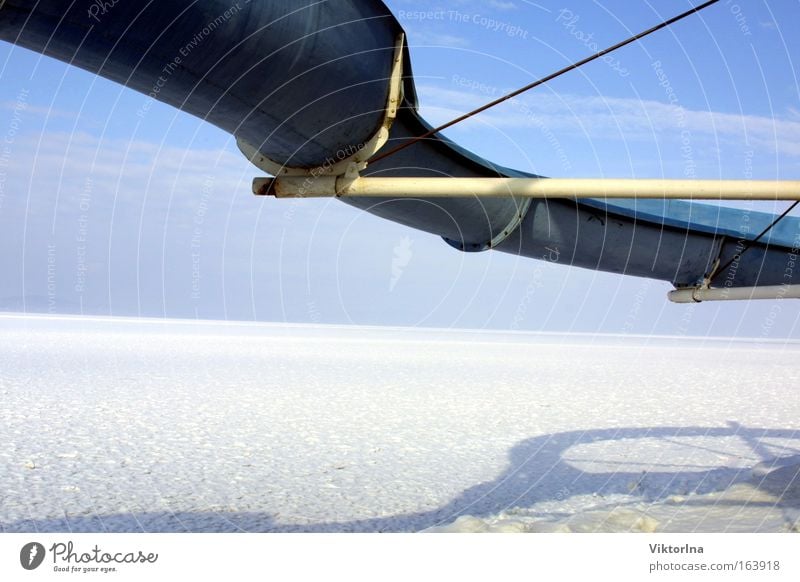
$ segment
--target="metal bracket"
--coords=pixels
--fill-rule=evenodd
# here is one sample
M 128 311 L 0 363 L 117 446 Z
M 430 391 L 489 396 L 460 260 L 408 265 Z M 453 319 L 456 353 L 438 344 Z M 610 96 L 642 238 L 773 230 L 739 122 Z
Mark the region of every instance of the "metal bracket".
M 357 150 L 353 155 L 345 156 L 343 151 L 333 159 L 317 167 L 291 167 L 268 158 L 259 152 L 258 148 L 246 141 L 237 138 L 237 145 L 244 155 L 257 167 L 275 176 L 337 176 L 345 174 L 353 163 L 358 171 L 366 168 L 368 161 L 388 141 L 391 127 L 403 98 L 403 82 L 402 84 L 404 34 L 400 33 L 396 39 L 387 99 L 382 123 L 376 133 L 364 143 L 356 145 Z M 259 194 L 263 189 L 266 178 L 256 178 L 253 183 L 253 192 Z
M 694 287 L 683 287 L 668 292 L 667 296 L 670 301 L 676 303 L 699 303 L 705 301 L 734 300 L 745 300 L 766 299 L 770 300 L 791 298 L 800 299 L 800 285 L 782 284 L 784 285 L 775 285 L 748 287 L 734 287 L 712 288 L 698 286 Z
M 511 235 L 519 226 L 527 213 L 532 202 L 532 198 L 524 198 L 519 205 L 515 214 L 506 226 L 496 235 L 490 241 L 483 243 L 463 243 L 455 241 L 446 237 L 442 237 L 445 242 L 452 247 L 465 252 L 481 252 L 495 248 Z

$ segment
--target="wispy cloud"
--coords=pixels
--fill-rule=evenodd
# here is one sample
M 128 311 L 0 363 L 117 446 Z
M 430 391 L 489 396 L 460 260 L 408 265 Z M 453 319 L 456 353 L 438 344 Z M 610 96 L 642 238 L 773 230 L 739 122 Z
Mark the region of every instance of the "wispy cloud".
M 51 107 L 41 106 L 26 103 L 24 109 L 25 115 L 34 115 L 38 117 L 74 119 L 79 115 L 75 112 L 63 110 Z M 0 102 L 0 110 L 7 111 L 13 111 L 19 108 L 19 104 L 13 101 Z
M 469 47 L 470 41 L 464 37 L 448 34 L 439 33 L 432 31 L 412 31 L 409 36 L 409 46 L 413 48 L 415 46 L 441 46 L 459 48 Z
M 148 186 L 163 193 L 167 187 L 169 191 L 184 192 L 203 185 L 203 176 L 214 172 L 226 187 L 242 187 L 240 176 L 248 166 L 244 158 L 226 150 L 183 149 L 140 140 L 104 139 L 85 133 L 49 132 L 44 140 L 32 135 L 18 139 L 15 148 L 19 171 L 32 172 L 38 187 L 68 188 L 71 182 L 81 183 L 87 175 L 109 189 L 119 184 L 126 185 L 121 191 L 129 191 L 128 184 L 137 184 L 139 190 Z
M 490 6 L 498 10 L 504 11 L 515 10 L 517 7 L 515 3 L 510 1 L 500 0 L 491 0 L 489 3 Z
M 800 157 L 800 121 L 796 111 L 790 111 L 781 117 L 773 117 L 687 109 L 656 101 L 596 96 L 533 94 L 483 114 L 479 118 L 467 121 L 465 127 L 479 128 L 489 125 L 505 129 L 511 128 L 540 127 L 543 121 L 550 130 L 600 140 L 618 137 L 627 140 L 680 137 L 687 129 L 693 138 L 767 148 L 785 156 Z M 423 85 L 418 88 L 425 112 L 441 121 L 490 101 L 498 95 L 481 95 L 458 90 Z

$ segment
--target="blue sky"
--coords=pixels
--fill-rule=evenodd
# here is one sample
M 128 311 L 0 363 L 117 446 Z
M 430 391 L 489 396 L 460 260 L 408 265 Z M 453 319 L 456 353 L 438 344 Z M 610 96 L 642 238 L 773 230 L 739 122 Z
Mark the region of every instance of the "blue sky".
M 797 336 L 799 311 L 795 301 L 677 306 L 666 301 L 669 284 L 542 263 L 499 253 L 460 254 L 436 238 L 371 216 L 334 201 L 282 201 L 253 198 L 249 180 L 261 173 L 242 158 L 228 134 L 157 102 L 143 115 L 136 115 L 147 98 L 87 73 L 4 43 L 0 47 L 0 132 L 6 137 L 0 168 L 1 309 L 249 320 L 620 333 L 753 336 L 768 339 Z M 800 21 L 800 2 L 723 2 L 714 7 L 540 88 L 448 131 L 446 135 L 494 162 L 550 176 L 664 177 L 800 179 L 800 86 L 797 75 L 800 45 L 792 25 Z M 427 2 L 395 0 L 388 4 L 407 31 L 422 113 L 431 123 L 441 122 L 533 80 L 688 8 L 689 2 L 527 2 L 523 0 Z

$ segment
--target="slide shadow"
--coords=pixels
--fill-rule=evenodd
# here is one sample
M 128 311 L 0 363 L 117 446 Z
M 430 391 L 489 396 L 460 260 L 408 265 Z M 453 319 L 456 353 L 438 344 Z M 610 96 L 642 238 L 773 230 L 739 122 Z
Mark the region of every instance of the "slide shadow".
M 0 524 L 2 531 L 56 532 L 409 532 L 449 523 L 461 516 L 489 517 L 511 509 L 542 507 L 543 519 L 550 520 L 569 517 L 561 502 L 581 496 L 592 496 L 598 509 L 607 499 L 609 511 L 619 504 L 619 494 L 646 503 L 658 503 L 676 497 L 685 497 L 687 503 L 710 503 L 702 496 L 727 490 L 737 485 L 746 484 L 765 494 L 738 503 L 753 507 L 761 504 L 773 510 L 797 513 L 800 509 L 800 432 L 790 429 L 747 428 L 734 422 L 724 427 L 651 427 L 611 428 L 554 433 L 525 439 L 510 449 L 508 466 L 498 478 L 472 486 L 444 505 L 432 510 L 354 520 L 299 525 L 282 523 L 274 514 L 250 512 L 161 512 L 81 516 L 65 516 Z M 725 447 L 726 438 L 746 444 L 748 455 L 733 455 Z M 713 501 L 717 505 L 731 502 L 723 498 Z M 682 452 L 673 462 L 669 453 Z M 696 458 L 715 461 L 695 463 Z M 722 439 L 717 448 L 713 439 Z

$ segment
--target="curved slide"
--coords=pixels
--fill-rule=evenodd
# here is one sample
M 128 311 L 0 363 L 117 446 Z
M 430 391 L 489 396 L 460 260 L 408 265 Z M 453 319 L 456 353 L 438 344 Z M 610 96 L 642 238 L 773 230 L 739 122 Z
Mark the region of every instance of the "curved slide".
M 212 123 L 276 164 L 302 168 L 318 168 L 334 157 L 357 150 L 376 133 L 383 123 L 395 48 L 402 28 L 385 5 L 378 0 L 286 0 L 240 1 L 199 0 L 192 3 L 164 0 L 143 3 L 91 0 L 0 1 L 0 39 L 91 71 Z M 494 250 L 586 268 L 664 280 L 682 288 L 699 284 L 718 264 L 725 264 L 775 218 L 771 215 L 679 201 L 644 200 L 555 199 L 533 200 L 528 204 L 515 198 L 483 199 L 468 197 L 414 199 L 342 198 L 347 203 L 387 219 L 442 236 L 450 245 L 465 251 Z M 800 219 L 786 217 L 742 256 L 714 276 L 714 286 L 743 287 L 800 284 L 800 268 L 794 268 L 800 242 Z M 368 166 L 362 175 L 396 177 L 401 176 L 518 177 L 526 174 L 491 164 L 438 135 Z M 430 128 L 419 116 L 408 51 L 404 51 L 403 100 L 383 151 Z

